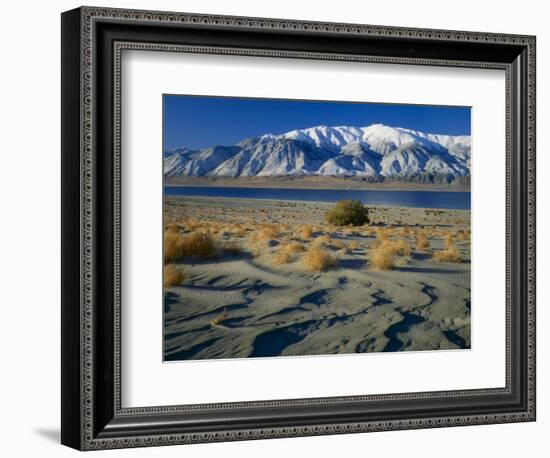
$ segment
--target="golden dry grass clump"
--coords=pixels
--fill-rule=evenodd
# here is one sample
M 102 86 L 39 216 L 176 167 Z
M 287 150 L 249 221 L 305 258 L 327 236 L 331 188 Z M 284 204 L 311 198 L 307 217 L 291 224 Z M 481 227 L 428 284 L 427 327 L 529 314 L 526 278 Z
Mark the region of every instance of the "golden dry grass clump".
M 249 245 L 249 249 L 252 255 L 256 258 L 261 257 L 264 253 L 266 248 L 265 245 L 259 242 L 255 241 L 251 241 Z
M 301 225 L 297 227 L 295 234 L 296 237 L 303 239 L 308 239 L 312 237 L 314 230 L 312 226 L 306 225 Z
M 185 275 L 182 269 L 177 266 L 172 264 L 164 265 L 164 287 L 171 287 L 180 285 L 185 279 Z
M 330 236 L 326 234 L 324 235 L 317 236 L 313 242 L 315 244 L 319 245 L 328 244 L 332 243 L 332 240 Z
M 172 228 L 168 228 L 164 234 L 164 252 L 165 262 L 171 262 L 180 260 L 183 256 L 182 243 L 183 236 L 176 230 Z
M 378 246 L 374 248 L 369 251 L 369 257 L 370 265 L 373 269 L 380 270 L 388 270 L 392 269 L 395 265 L 395 253 L 393 248 L 391 242 L 381 242 Z
M 260 229 L 259 234 L 260 239 L 264 240 L 271 239 L 276 239 L 280 234 L 277 226 L 272 224 L 266 224 Z
M 195 256 L 203 258 L 207 258 L 214 257 L 217 252 L 217 247 L 215 242 L 211 235 L 200 232 L 194 232 L 182 238 L 181 244 L 184 256 Z
M 277 239 L 280 234 L 277 227 L 271 224 L 264 224 L 257 230 L 253 232 L 250 236 L 250 240 L 253 242 L 262 242 Z
M 292 259 L 292 255 L 289 253 L 283 250 L 278 250 L 274 257 L 273 258 L 273 264 L 275 265 L 279 265 L 286 264 L 290 263 Z
M 462 257 L 459 250 L 455 246 L 451 245 L 445 249 L 434 252 L 432 257 L 435 261 L 442 262 L 458 262 L 462 261 Z
M 195 220 L 189 219 L 184 224 L 186 230 L 190 231 L 194 231 L 202 227 L 202 223 L 199 222 Z
M 178 221 L 171 221 L 166 224 L 165 230 L 168 231 L 176 232 L 180 232 L 180 230 L 184 230 L 185 229 L 185 225 L 177 222 Z
M 305 251 L 306 249 L 302 244 L 295 242 L 291 242 L 285 245 L 284 246 L 284 250 L 291 254 L 295 254 L 300 253 Z
M 378 240 L 383 241 L 388 240 L 392 234 L 393 231 L 389 228 L 378 228 L 376 231 L 376 236 Z
M 230 233 L 237 237 L 245 237 L 247 233 L 247 228 L 243 227 L 244 226 L 238 223 L 232 226 L 229 230 Z
M 469 241 L 470 239 L 470 230 L 469 230 L 462 229 L 457 232 L 457 239 L 461 241 Z
M 279 226 L 279 230 L 282 232 L 286 232 L 290 229 L 290 225 L 287 223 L 281 223 Z
M 354 240 L 352 241 L 350 241 L 348 246 L 350 250 L 355 250 L 359 248 L 360 247 L 360 243 L 358 241 Z
M 395 254 L 399 254 L 401 256 L 410 256 L 411 252 L 411 248 L 409 242 L 403 239 L 398 239 L 398 240 L 386 242 L 390 244 L 390 248 L 394 251 Z
M 299 236 L 300 235 L 303 239 L 310 239 L 313 234 L 313 228 L 310 226 L 303 226 L 298 229 Z
M 388 270 L 394 268 L 396 264 L 395 256 L 398 255 L 402 257 L 409 257 L 411 254 L 411 247 L 408 241 L 403 239 L 393 240 L 386 239 L 381 241 L 377 240 L 370 251 L 369 256 L 370 263 L 373 268 L 379 270 Z
M 430 248 L 430 242 L 426 235 L 425 234 L 421 232 L 416 235 L 416 248 L 419 250 L 426 250 Z
M 205 258 L 214 257 L 217 252 L 217 247 L 215 242 L 211 235 L 200 232 L 194 232 L 188 235 L 184 236 L 177 232 L 172 230 L 166 230 L 164 236 L 164 254 L 166 262 L 174 262 L 186 257 L 195 256 Z
M 310 270 L 319 272 L 324 271 L 333 266 L 337 264 L 337 259 L 333 256 L 327 251 L 320 246 L 314 245 L 310 250 L 306 252 L 303 258 L 304 265 Z
M 445 247 L 448 248 L 452 247 L 455 241 L 455 237 L 452 233 L 448 232 L 444 232 L 443 234 L 444 242 Z
M 276 265 L 287 264 L 293 261 L 294 257 L 298 254 L 303 252 L 307 249 L 301 244 L 296 242 L 289 242 L 291 243 L 282 244 L 279 248 L 273 259 L 273 263 Z

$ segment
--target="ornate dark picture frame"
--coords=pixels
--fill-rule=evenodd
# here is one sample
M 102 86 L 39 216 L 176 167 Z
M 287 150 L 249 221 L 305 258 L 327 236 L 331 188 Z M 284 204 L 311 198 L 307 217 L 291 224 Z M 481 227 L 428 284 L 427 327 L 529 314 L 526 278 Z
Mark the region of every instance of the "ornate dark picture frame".
M 81 7 L 62 14 L 62 444 L 83 450 L 421 428 L 526 421 L 535 421 L 535 37 L 527 36 L 266 19 Z M 501 69 L 506 71 L 507 126 L 506 309 L 507 382 L 505 388 L 310 399 L 129 408 L 121 407 L 120 298 L 120 56 L 123 49 L 141 49 L 178 52 L 336 60 Z

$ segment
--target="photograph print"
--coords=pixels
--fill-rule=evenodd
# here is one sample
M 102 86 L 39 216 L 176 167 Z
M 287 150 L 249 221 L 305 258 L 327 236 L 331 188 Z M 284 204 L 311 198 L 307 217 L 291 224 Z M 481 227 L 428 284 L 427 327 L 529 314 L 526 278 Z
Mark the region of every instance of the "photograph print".
M 381 352 L 460 350 L 471 349 L 470 233 L 471 107 L 304 100 L 266 99 L 167 94 L 163 95 L 163 145 L 162 156 L 164 179 L 163 212 L 163 359 L 167 362 L 194 360 L 351 354 Z

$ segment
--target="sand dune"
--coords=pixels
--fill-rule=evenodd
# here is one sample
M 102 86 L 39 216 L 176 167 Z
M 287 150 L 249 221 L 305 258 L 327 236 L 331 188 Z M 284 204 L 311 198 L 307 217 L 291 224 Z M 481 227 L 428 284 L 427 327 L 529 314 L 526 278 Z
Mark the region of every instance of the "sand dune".
M 179 264 L 187 275 L 182 285 L 165 288 L 165 359 L 169 361 L 190 359 L 235 358 L 368 352 L 470 348 L 470 249 L 468 239 L 456 237 L 457 231 L 469 229 L 469 211 L 397 208 L 376 208 L 372 210 L 370 227 L 338 228 L 327 226 L 322 217 L 331 204 L 236 199 L 168 198 L 165 207 L 165 223 L 182 223 L 182 233 L 189 232 L 184 223 L 192 220 L 199 230 L 209 230 L 221 248 L 218 256 L 212 259 L 184 258 Z M 369 253 L 377 243 L 377 230 L 390 227 L 391 239 L 405 239 L 413 248 L 410 256 L 396 256 L 396 268 L 386 271 L 375 271 L 369 263 Z M 316 243 L 338 260 L 336 265 L 321 272 L 310 271 L 304 264 L 302 253 L 295 253 L 281 265 L 274 261 L 281 247 L 293 241 L 307 248 Z M 432 251 L 443 250 L 445 233 L 451 233 L 464 261 L 456 263 L 437 262 L 432 259 Z M 273 238 L 253 242 L 255 234 L 267 223 L 279 225 Z M 426 251 L 414 249 L 415 233 L 429 230 L 430 248 Z M 311 237 L 299 236 L 303 224 L 314 226 Z M 240 250 L 223 251 L 224 244 L 239 244 Z

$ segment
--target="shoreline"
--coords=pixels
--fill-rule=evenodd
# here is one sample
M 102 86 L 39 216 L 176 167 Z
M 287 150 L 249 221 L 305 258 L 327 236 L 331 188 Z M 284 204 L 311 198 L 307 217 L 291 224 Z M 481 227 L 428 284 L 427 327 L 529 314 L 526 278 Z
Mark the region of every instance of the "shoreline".
M 221 196 L 182 195 L 174 195 L 164 194 L 164 205 L 172 205 L 168 200 L 175 199 L 184 199 L 191 200 L 198 199 L 202 201 L 210 201 L 214 204 L 220 200 L 237 204 L 240 202 L 253 205 L 263 202 L 274 204 L 297 204 L 325 206 L 327 211 L 334 206 L 336 202 L 307 200 L 292 200 L 277 198 L 253 198 Z M 400 205 L 370 204 L 364 203 L 371 210 L 380 210 L 384 211 L 388 210 L 397 211 L 421 211 L 425 210 L 435 212 L 457 212 L 471 214 L 471 209 L 440 208 L 434 207 L 416 207 Z
M 175 179 L 164 179 L 164 186 L 181 187 L 216 187 L 249 188 L 294 189 L 340 190 L 405 191 L 442 192 L 470 192 L 470 186 L 447 184 L 432 184 L 390 181 L 386 182 L 365 182 L 351 178 L 319 177 L 299 177 L 293 178 L 281 177 L 259 178 L 221 178 L 182 177 Z

